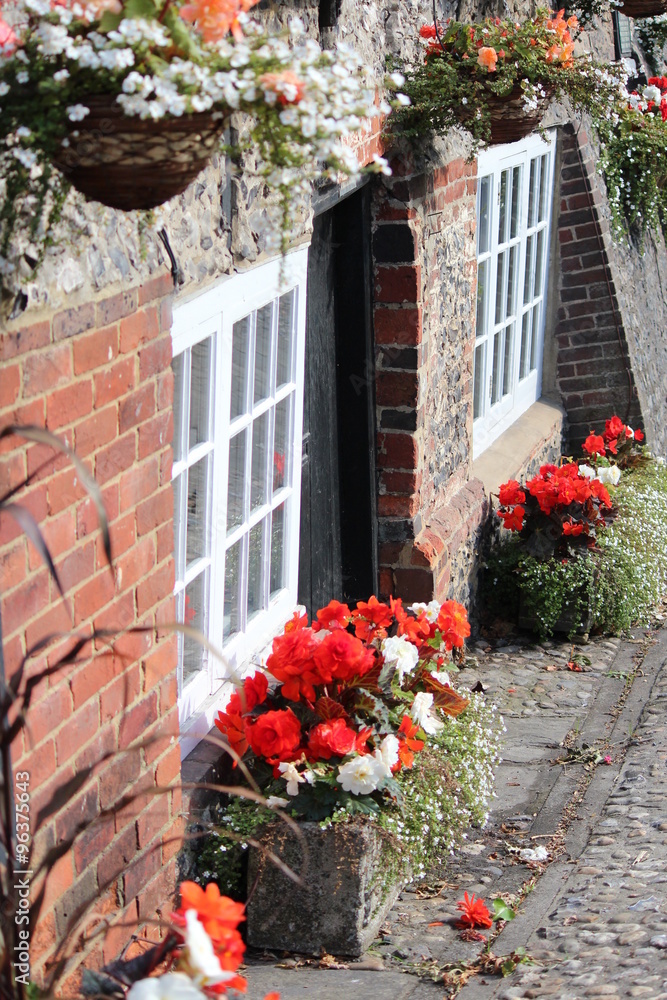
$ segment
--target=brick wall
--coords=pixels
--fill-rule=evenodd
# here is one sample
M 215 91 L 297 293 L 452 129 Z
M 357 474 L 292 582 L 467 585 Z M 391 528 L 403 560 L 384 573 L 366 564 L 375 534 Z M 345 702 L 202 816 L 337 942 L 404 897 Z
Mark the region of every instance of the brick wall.
M 571 125 L 562 130 L 562 167 L 560 177 L 558 228 L 559 261 L 558 270 L 559 306 L 555 331 L 558 346 L 557 369 L 557 385 L 568 416 L 571 450 L 578 452 L 581 444 L 592 428 L 603 429 L 605 420 L 615 412 L 632 425 L 639 425 L 642 420 L 628 346 L 623 312 L 619 306 L 617 287 L 624 275 L 612 268 L 608 252 L 609 222 L 601 215 L 604 197 L 595 175 L 595 156 L 584 131 L 576 134 Z
M 474 552 L 486 510 L 482 483 L 470 482 L 472 427 L 472 362 L 476 276 L 475 233 L 476 165 L 457 157 L 444 166 L 424 172 L 407 155 L 392 161 L 393 175 L 375 195 L 373 236 L 378 448 L 378 491 L 380 591 L 416 601 L 454 596 L 467 601 L 475 574 Z
M 171 484 L 172 397 L 170 276 L 165 275 L 96 303 L 77 304 L 46 319 L 8 329 L 0 335 L 0 427 L 12 423 L 44 426 L 69 442 L 100 484 L 110 526 L 114 573 L 105 564 L 95 511 L 69 462 L 48 448 L 13 437 L 0 443 L 0 489 L 5 490 L 37 470 L 36 478 L 19 499 L 40 524 L 67 595 L 62 600 L 33 546 L 6 514 L 0 521 L 0 593 L 7 673 L 11 678 L 27 649 L 54 631 L 90 633 L 93 628 L 124 629 L 137 624 L 152 626 L 173 619 L 173 506 Z M 63 842 L 79 827 L 83 832 L 52 869 L 31 954 L 33 980 L 47 972 L 56 940 L 68 937 L 68 950 L 78 952 L 67 969 L 72 974 L 83 959 L 90 966 L 112 959 L 127 942 L 133 927 L 112 925 L 153 919 L 173 891 L 181 825 L 179 789 L 151 795 L 156 786 L 169 786 L 180 775 L 176 697 L 176 637 L 151 631 L 126 634 L 107 647 L 98 639 L 89 657 L 39 683 L 28 717 L 29 730 L 20 735 L 13 749 L 14 770 L 29 771 L 32 822 L 57 789 L 105 754 L 112 755 L 56 815 L 49 816 L 34 834 L 33 869 L 48 849 Z M 50 646 L 30 662 L 30 674 L 52 664 L 72 639 Z M 69 933 L 77 912 L 91 902 L 94 915 L 83 937 Z M 159 734 L 160 738 L 122 755 L 117 752 Z M 144 792 L 136 802 L 119 807 L 124 794 Z M 103 937 L 93 935 L 101 921 L 109 921 L 112 929 Z

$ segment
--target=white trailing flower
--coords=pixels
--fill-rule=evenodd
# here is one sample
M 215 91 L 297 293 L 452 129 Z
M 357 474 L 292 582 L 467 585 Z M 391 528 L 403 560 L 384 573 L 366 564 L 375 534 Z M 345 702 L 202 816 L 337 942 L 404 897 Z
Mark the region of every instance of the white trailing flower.
M 204 995 L 186 974 L 178 972 L 174 972 L 158 977 L 152 977 L 137 981 L 131 987 L 127 994 L 127 1000 L 203 1000 Z
M 90 112 L 89 108 L 81 104 L 75 104 L 77 105 L 68 106 L 67 109 L 68 118 L 73 122 L 82 121 Z
M 358 756 L 339 766 L 337 780 L 344 790 L 356 795 L 366 795 L 372 793 L 386 777 L 386 766 L 382 758 L 368 754 L 362 756 Z
M 404 636 L 384 638 L 381 644 L 381 651 L 386 664 L 395 666 L 399 676 L 399 683 L 402 683 L 405 676 L 411 674 L 418 663 L 419 657 L 418 649 Z
M 413 721 L 417 723 L 424 732 L 429 735 L 435 735 L 444 728 L 444 723 L 432 713 L 432 709 L 434 698 L 433 694 L 429 692 L 418 692 L 415 696 L 411 709 L 411 714 Z

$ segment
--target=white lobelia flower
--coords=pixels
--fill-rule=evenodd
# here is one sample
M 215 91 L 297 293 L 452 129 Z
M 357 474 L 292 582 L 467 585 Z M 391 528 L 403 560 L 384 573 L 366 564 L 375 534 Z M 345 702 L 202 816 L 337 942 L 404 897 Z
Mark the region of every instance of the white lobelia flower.
M 405 636 L 397 636 L 384 639 L 381 644 L 381 651 L 386 664 L 394 665 L 399 675 L 399 683 L 402 683 L 404 677 L 413 671 L 419 661 L 419 653 L 416 647 Z
M 197 985 L 204 987 L 211 986 L 234 977 L 234 973 L 222 969 L 211 940 L 203 925 L 198 918 L 197 911 L 191 909 L 185 912 L 185 919 L 186 923 L 185 934 L 184 964 Z
M 388 734 L 382 741 L 378 750 L 374 751 L 377 759 L 381 759 L 387 769 L 387 776 L 390 776 L 392 768 L 397 764 L 399 757 L 399 740 L 392 734 Z
M 386 766 L 382 758 L 367 754 L 352 759 L 339 767 L 337 780 L 344 790 L 356 795 L 364 795 L 372 793 L 386 777 Z
M 158 977 L 152 977 L 137 981 L 131 987 L 127 995 L 127 1000 L 204 1000 L 204 994 L 196 987 L 191 978 L 181 972 L 175 972 Z
M 431 713 L 434 698 L 432 693 L 428 692 L 418 692 L 415 696 L 411 709 L 411 715 L 414 720 L 427 735 L 434 735 L 444 727 L 444 723 Z
M 618 466 L 614 465 L 607 467 L 601 467 L 597 472 L 597 479 L 604 484 L 608 484 L 613 486 L 617 485 L 621 477 L 621 471 Z
M 288 795 L 295 796 L 299 794 L 299 784 L 303 783 L 308 780 L 304 775 L 299 772 L 294 763 L 290 762 L 282 762 L 277 766 L 280 772 L 287 783 L 286 788 Z

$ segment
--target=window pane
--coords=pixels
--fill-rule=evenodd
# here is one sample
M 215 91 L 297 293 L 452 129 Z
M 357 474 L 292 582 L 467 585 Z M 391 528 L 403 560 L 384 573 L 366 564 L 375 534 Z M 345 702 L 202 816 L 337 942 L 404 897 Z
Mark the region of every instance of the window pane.
M 537 235 L 537 245 L 535 267 L 534 295 L 536 297 L 542 294 L 543 263 L 543 257 L 545 236 L 546 230 L 542 228 Z
M 530 322 L 532 314 L 530 309 L 523 315 L 521 339 L 520 367 L 519 378 L 522 379 L 528 375 L 529 371 L 529 360 L 531 341 L 531 326 Z
M 223 639 L 226 640 L 239 631 L 240 626 L 239 611 L 239 597 L 241 552 L 242 538 L 226 551 L 225 560 L 224 606 L 223 617 Z
M 247 385 L 249 346 L 249 339 L 250 317 L 244 317 L 243 319 L 235 323 L 233 327 L 231 392 L 230 419 L 233 419 L 243 413 L 247 412 Z
M 252 433 L 252 465 L 251 488 L 251 509 L 253 510 L 265 503 L 267 499 L 267 477 L 268 471 L 267 467 L 268 445 L 269 413 L 265 412 L 253 422 Z
M 507 242 L 507 225 L 508 175 L 509 171 L 506 170 L 501 173 L 500 186 L 499 211 L 498 244 Z
M 505 316 L 504 309 L 506 303 L 505 298 L 505 285 L 506 269 L 507 251 L 503 251 L 498 257 L 497 265 L 496 288 L 495 323 L 500 323 Z
M 531 159 L 530 170 L 528 208 L 528 227 L 531 228 L 535 225 L 536 217 L 537 176 L 539 168 L 539 158 Z
M 493 361 L 492 372 L 491 395 L 491 404 L 493 405 L 499 401 L 500 397 L 500 376 L 501 348 L 503 332 L 499 331 L 493 338 Z
M 513 315 L 515 307 L 516 296 L 515 294 L 518 275 L 518 261 L 519 245 L 513 245 L 508 252 L 509 270 L 508 276 L 505 317 Z
M 514 166 L 512 173 L 512 195 L 510 225 L 510 239 L 516 238 L 518 230 L 520 214 L 520 196 L 521 166 Z
M 475 420 L 483 413 L 483 392 L 484 370 L 484 359 L 485 343 L 476 347 L 474 358 L 474 373 L 473 380 L 474 384 L 473 415 Z
M 513 356 L 514 334 L 514 323 L 506 328 L 505 335 L 505 345 L 503 369 L 503 395 L 506 395 L 512 391 L 513 373 Z
M 272 596 L 285 586 L 284 554 L 285 538 L 285 503 L 281 505 L 273 511 L 272 517 L 271 536 L 270 595 Z
M 188 469 L 188 499 L 186 553 L 187 564 L 203 556 L 208 555 L 207 506 L 207 490 L 209 457 L 207 456 Z
M 273 494 L 282 487 L 291 485 L 291 407 L 293 396 L 289 396 L 277 404 L 275 408 L 275 425 L 273 467 Z
M 530 371 L 534 371 L 537 367 L 538 339 L 539 325 L 539 310 L 540 308 L 539 303 L 533 309 L 531 346 L 530 359 Z
M 183 496 L 182 492 L 185 484 L 187 473 L 184 473 L 173 480 L 172 485 L 174 500 L 174 540 L 175 574 L 176 580 L 183 580 L 185 571 L 184 548 L 180 534 L 180 529 L 182 525 L 183 511 Z
M 276 384 L 278 387 L 293 380 L 292 369 L 292 341 L 293 319 L 295 300 L 295 291 L 282 295 L 279 301 L 277 370 Z
M 490 202 L 491 186 L 492 176 L 487 176 L 479 180 L 478 191 L 477 228 L 477 254 L 488 252 L 490 245 Z
M 548 155 L 546 154 L 541 157 L 540 185 L 539 202 L 539 221 L 542 222 L 546 220 L 546 185 L 548 170 Z
M 487 259 L 479 264 L 478 269 L 477 294 L 476 317 L 476 333 L 478 337 L 484 333 L 486 326 L 486 304 L 488 292 L 488 278 L 490 261 Z
M 245 465 L 246 439 L 247 431 L 244 430 L 230 439 L 229 450 L 229 459 L 227 511 L 227 533 L 244 521 Z
M 535 243 L 536 236 L 532 235 L 527 238 L 526 247 L 524 286 L 523 300 L 524 305 L 533 299 L 533 283 L 534 265 Z
M 272 303 L 257 311 L 256 317 L 255 366 L 254 379 L 254 402 L 256 403 L 268 397 L 270 390 L 271 333 L 272 321 Z
M 212 375 L 212 342 L 209 338 L 191 347 L 191 378 L 189 444 L 190 449 L 198 444 L 209 440 L 211 435 L 210 404 L 210 383 Z
M 208 612 L 207 604 L 208 586 L 208 570 L 205 570 L 190 583 L 186 589 L 184 613 L 184 622 L 206 635 Z M 190 636 L 183 636 L 183 680 L 184 684 L 198 672 L 205 667 L 205 651 L 203 645 Z
M 262 572 L 263 559 L 262 557 L 264 520 L 253 527 L 249 534 L 248 594 L 247 615 L 248 621 L 264 607 L 263 595 Z
M 173 455 L 174 461 L 179 461 L 184 457 L 183 448 L 183 434 L 182 430 L 184 422 L 183 408 L 186 402 L 184 398 L 184 383 L 185 353 L 181 353 L 172 359 L 172 368 L 174 376 L 174 398 L 173 405 L 174 421 L 173 444 Z

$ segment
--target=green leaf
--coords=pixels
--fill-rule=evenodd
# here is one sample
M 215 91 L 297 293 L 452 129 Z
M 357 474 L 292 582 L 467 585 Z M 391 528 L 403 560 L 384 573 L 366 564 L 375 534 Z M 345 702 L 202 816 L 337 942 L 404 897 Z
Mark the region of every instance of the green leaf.
M 117 14 L 107 10 L 103 14 L 99 23 L 99 32 L 105 34 L 116 29 L 125 15 L 123 13 Z
M 510 907 L 500 898 L 495 898 L 492 900 L 493 912 L 493 920 L 496 921 L 500 920 L 507 921 L 513 920 L 516 915 L 515 911 Z
M 128 18 L 141 18 L 149 20 L 157 18 L 162 8 L 163 4 L 158 4 L 153 0 L 125 0 L 123 7 L 123 17 Z
M 196 57 L 199 52 L 199 48 L 193 36 L 192 32 L 184 22 L 173 7 L 170 7 L 165 17 L 164 22 L 170 33 L 174 44 L 186 54 L 190 58 Z

